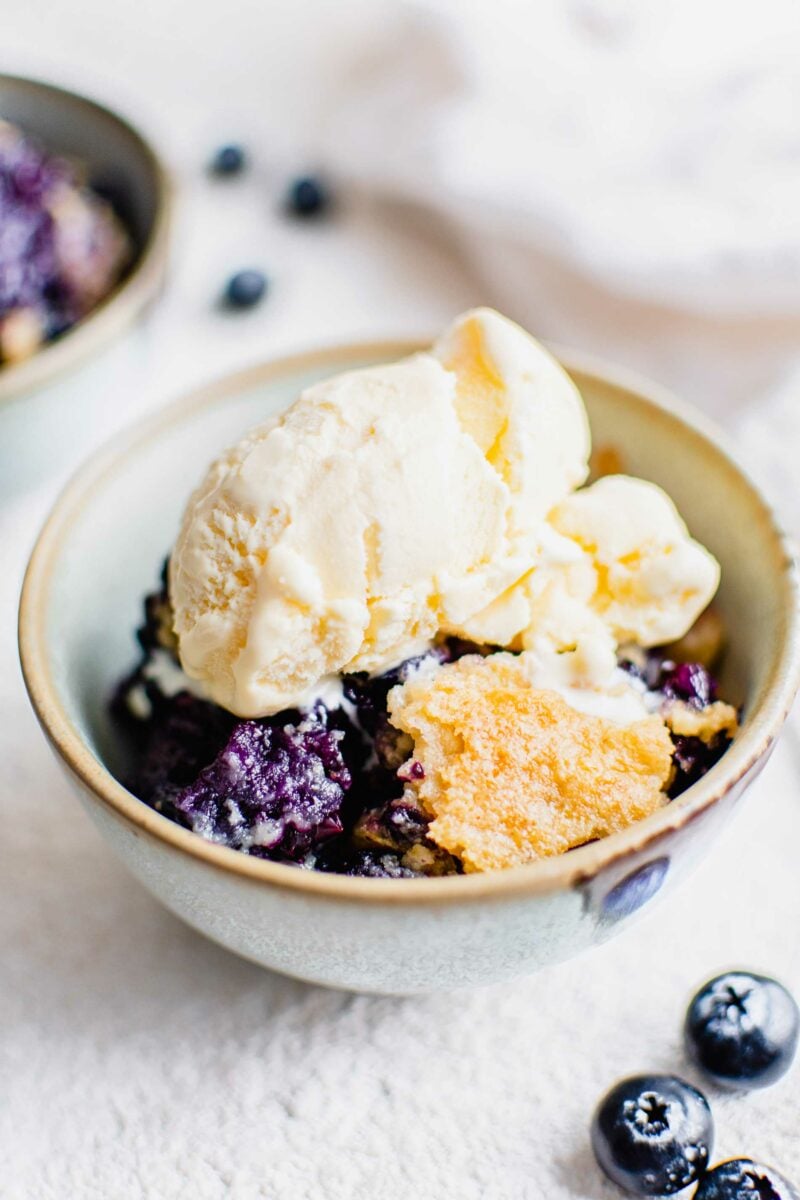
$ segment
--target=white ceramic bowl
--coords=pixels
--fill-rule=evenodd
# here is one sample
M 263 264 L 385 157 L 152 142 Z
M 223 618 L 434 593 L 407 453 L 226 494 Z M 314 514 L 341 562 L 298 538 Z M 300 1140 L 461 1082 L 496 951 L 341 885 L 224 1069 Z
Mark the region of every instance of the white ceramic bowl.
M 141 319 L 160 291 L 167 270 L 172 189 L 165 169 L 151 145 L 126 121 L 92 100 L 43 82 L 0 74 L 0 117 L 19 126 L 51 152 L 76 159 L 85 166 L 88 180 L 109 195 L 133 242 L 133 258 L 119 282 L 94 309 L 70 329 L 20 363 L 0 365 L 0 503 L 63 467 L 69 456 L 98 441 L 97 427 L 108 430 L 120 400 L 108 386 L 115 373 L 135 372 L 148 348 L 140 327 L 133 336 L 121 337 Z
M 766 504 L 703 421 L 656 388 L 568 357 L 566 363 L 581 389 L 590 414 L 595 445 L 614 446 L 626 471 L 656 481 L 670 492 L 694 534 L 719 557 L 724 575 L 718 601 L 731 636 L 722 677 L 723 695 L 745 703 L 742 729 L 732 747 L 706 777 L 661 811 L 621 833 L 553 859 L 504 872 L 417 880 L 374 880 L 313 873 L 248 857 L 206 842 L 151 810 L 117 782 L 125 767 L 124 752 L 105 711 L 112 685 L 132 662 L 141 602 L 173 540 L 183 502 L 212 456 L 253 424 L 286 405 L 302 387 L 335 371 L 397 357 L 418 347 L 394 343 L 325 350 L 269 364 L 216 384 L 123 435 L 89 461 L 60 498 L 35 547 L 24 586 L 20 616 L 21 660 L 32 704 L 81 801 L 115 853 L 166 906 L 196 928 L 241 955 L 286 974 L 332 986 L 385 993 L 425 991 L 490 982 L 527 973 L 604 940 L 658 893 L 670 888 L 713 843 L 721 822 L 765 761 L 791 703 L 800 671 L 797 571 L 791 554 Z
M 42 81 L 0 74 L 0 118 L 14 123 L 51 153 L 73 159 L 84 165 L 89 183 L 107 195 L 125 226 L 133 245 L 133 258 L 119 282 L 95 308 L 68 331 L 20 363 L 0 366 L 0 404 L 30 393 L 81 363 L 126 328 L 158 292 L 166 269 L 171 188 L 165 170 L 152 146 L 125 120 L 94 101 Z

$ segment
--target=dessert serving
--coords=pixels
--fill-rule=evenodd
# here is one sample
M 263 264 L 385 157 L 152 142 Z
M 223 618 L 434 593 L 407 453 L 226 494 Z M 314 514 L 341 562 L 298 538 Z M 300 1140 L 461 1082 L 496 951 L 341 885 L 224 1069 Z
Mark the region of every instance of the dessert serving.
M 109 204 L 83 181 L 79 164 L 49 155 L 12 124 L 0 120 L 0 365 L 21 361 L 80 321 L 113 289 L 130 261 L 132 250 L 130 238 Z
M 347 372 L 307 388 L 284 413 L 253 430 L 214 463 L 190 499 L 159 590 L 146 600 L 141 661 L 116 691 L 111 707 L 132 744 L 131 788 L 142 800 L 199 835 L 254 856 L 350 875 L 408 877 L 494 870 L 534 862 L 619 831 L 662 807 L 707 771 L 736 736 L 737 711 L 718 697 L 712 674 L 724 637 L 712 601 L 719 582 L 719 564 L 690 535 L 669 497 L 656 485 L 616 473 L 589 481 L 590 434 L 581 396 L 565 371 L 533 338 L 495 312 L 477 309 L 458 318 L 430 350 L 391 364 Z

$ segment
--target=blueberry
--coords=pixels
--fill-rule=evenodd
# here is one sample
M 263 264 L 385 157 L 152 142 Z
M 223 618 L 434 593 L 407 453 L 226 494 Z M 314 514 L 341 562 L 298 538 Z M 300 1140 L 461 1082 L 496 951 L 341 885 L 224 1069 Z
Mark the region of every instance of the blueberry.
M 287 210 L 294 216 L 306 218 L 322 215 L 330 207 L 331 198 L 328 188 L 318 177 L 310 176 L 296 178 L 290 185 L 287 196 L 286 203 Z
M 679 796 L 690 786 L 705 775 L 720 758 L 730 744 L 730 738 L 723 734 L 717 734 L 709 743 L 698 737 L 673 735 L 673 762 L 675 769 L 674 777 L 667 794 L 672 798 Z
M 265 294 L 267 287 L 266 277 L 261 271 L 253 269 L 247 269 L 238 272 L 231 277 L 226 287 L 225 294 L 225 301 L 229 307 L 240 309 L 250 308 L 258 304 Z
M 687 1051 L 702 1070 L 718 1084 L 733 1088 L 750 1089 L 768 1086 L 785 1074 L 794 1058 L 800 1032 L 800 1014 L 793 998 L 782 985 L 771 979 L 745 972 L 729 972 L 709 981 L 694 997 L 688 1009 L 684 1031 Z
M 709 1106 L 704 1096 L 688 1083 L 674 1076 L 651 1075 L 628 1078 L 617 1084 L 601 1101 L 594 1115 L 591 1132 L 592 1144 L 598 1163 L 609 1178 L 623 1189 L 640 1196 L 673 1195 L 701 1177 L 707 1166 L 713 1141 L 713 1122 Z
M 56 203 L 61 188 L 74 187 L 76 182 L 66 162 L 47 156 L 42 149 L 9 126 L 4 126 L 0 140 L 0 324 L 0 360 L 24 358 L 37 348 L 42 338 L 52 339 L 69 329 L 98 299 L 96 289 L 107 292 L 119 272 L 122 261 L 110 215 L 101 206 L 85 208 L 85 201 L 74 194 L 70 204 Z M 59 249 L 65 237 L 71 248 L 65 256 Z M 86 270 L 91 278 L 91 287 L 86 291 Z M 83 260 L 89 256 L 91 271 Z
M 330 729 L 315 711 L 296 724 L 287 721 L 287 712 L 268 721 L 243 721 L 236 723 L 224 746 L 190 783 L 169 796 L 178 819 L 202 837 L 260 857 L 298 860 L 318 844 L 342 832 L 340 813 L 344 797 L 351 785 L 351 777 L 341 754 L 342 731 Z
M 800 1200 L 800 1193 L 782 1176 L 772 1168 L 745 1158 L 738 1158 L 719 1164 L 706 1174 L 695 1193 L 693 1200 Z
M 400 855 L 387 851 L 354 849 L 346 844 L 342 846 L 331 844 L 330 848 L 323 849 L 317 856 L 316 869 L 324 872 L 341 874 L 350 876 L 374 878 L 412 878 L 419 877 L 419 873 L 402 865 Z
M 246 166 L 247 158 L 243 147 L 237 144 L 226 144 L 217 149 L 210 163 L 210 169 L 216 176 L 231 176 L 241 173 Z
M 716 699 L 717 687 L 716 682 L 705 667 L 700 663 L 683 663 L 676 665 L 666 661 L 661 664 L 662 675 L 661 689 L 668 698 L 679 699 L 692 706 L 701 709 L 709 705 Z

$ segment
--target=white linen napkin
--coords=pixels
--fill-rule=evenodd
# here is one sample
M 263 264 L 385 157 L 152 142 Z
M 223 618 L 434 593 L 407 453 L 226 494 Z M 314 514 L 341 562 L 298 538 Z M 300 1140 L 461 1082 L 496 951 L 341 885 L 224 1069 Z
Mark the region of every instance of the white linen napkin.
M 547 338 L 583 347 L 646 370 L 716 413 L 728 415 L 779 380 L 797 355 L 800 332 L 800 12 L 793 0 L 764 0 L 757 10 L 716 0 L 674 0 L 666 6 L 633 0 L 429 0 L 399 6 L 393 29 L 383 20 L 355 51 L 340 95 L 331 104 L 320 147 L 323 163 L 379 195 L 413 205 L 420 220 L 441 220 L 474 265 L 487 298 Z

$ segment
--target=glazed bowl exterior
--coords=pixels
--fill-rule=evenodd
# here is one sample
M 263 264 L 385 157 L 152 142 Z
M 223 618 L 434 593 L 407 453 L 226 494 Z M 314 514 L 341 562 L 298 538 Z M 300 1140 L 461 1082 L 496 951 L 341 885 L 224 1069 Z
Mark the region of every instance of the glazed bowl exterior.
M 791 551 L 766 503 L 705 421 L 650 384 L 570 355 L 560 356 L 584 395 L 596 447 L 613 447 L 625 471 L 655 481 L 670 492 L 694 534 L 714 552 L 723 566 L 719 605 L 731 637 L 722 672 L 723 695 L 744 704 L 742 728 L 732 747 L 706 777 L 660 811 L 630 829 L 557 858 L 502 872 L 417 880 L 378 880 L 328 875 L 259 860 L 207 842 L 156 813 L 125 789 L 126 753 L 106 713 L 112 685 L 133 663 L 142 594 L 151 589 L 176 532 L 182 506 L 209 460 L 251 426 L 287 405 L 301 388 L 336 371 L 391 360 L 420 347 L 413 343 L 382 343 L 318 351 L 252 368 L 197 393 L 118 438 L 86 464 L 59 499 L 35 547 L 24 584 L 20 613 L 20 653 L 27 687 L 37 716 L 80 800 L 114 852 L 154 895 L 189 924 L 240 955 L 288 975 L 331 986 L 380 993 L 413 993 L 488 983 L 529 973 L 607 939 L 645 906 L 672 888 L 713 844 L 720 827 L 763 766 L 793 699 L 800 669 L 797 569 Z

